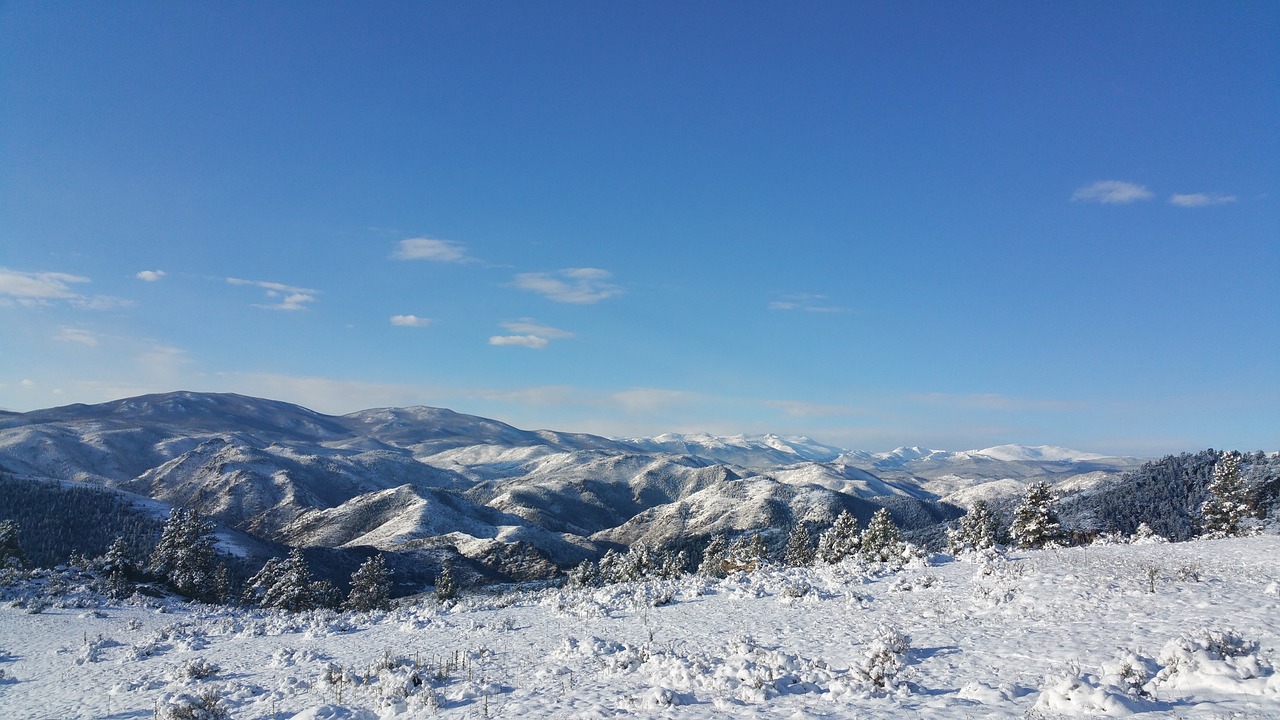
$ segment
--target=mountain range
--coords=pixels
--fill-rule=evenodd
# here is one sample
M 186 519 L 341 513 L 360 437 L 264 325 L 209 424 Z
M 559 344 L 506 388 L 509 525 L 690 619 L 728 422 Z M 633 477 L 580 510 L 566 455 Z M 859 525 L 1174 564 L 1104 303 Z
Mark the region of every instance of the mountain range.
M 492 566 L 496 559 L 521 567 L 505 576 L 546 573 L 615 547 L 642 542 L 671 547 L 715 534 L 784 529 L 799 521 L 823 526 L 847 508 L 865 522 L 879 507 L 887 507 L 902 529 L 923 532 L 959 515 L 974 499 L 999 500 L 1019 496 L 1027 483 L 1044 480 L 1066 487 L 1089 488 L 1141 463 L 1140 459 L 1109 457 L 1054 447 L 1004 446 L 957 452 L 906 447 L 883 453 L 847 450 L 798 436 L 669 434 L 648 438 L 609 438 L 587 434 L 522 430 L 495 420 L 429 407 L 382 408 L 333 417 L 284 402 L 227 394 L 177 392 L 0 415 L 0 472 L 17 481 L 48 480 L 107 488 L 161 509 L 174 504 L 195 509 L 219 522 L 224 544 L 245 547 L 257 542 L 340 549 L 372 547 L 393 552 L 445 549 Z

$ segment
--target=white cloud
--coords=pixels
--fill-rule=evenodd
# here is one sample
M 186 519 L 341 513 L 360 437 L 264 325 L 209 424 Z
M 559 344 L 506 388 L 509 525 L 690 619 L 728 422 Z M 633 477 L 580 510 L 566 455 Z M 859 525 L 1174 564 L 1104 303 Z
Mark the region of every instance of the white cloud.
M 319 291 L 272 282 L 247 280 L 229 277 L 225 279 L 229 284 L 241 286 L 252 286 L 264 289 L 268 298 L 279 298 L 278 302 L 267 304 L 255 304 L 256 307 L 289 311 L 303 310 L 307 308 L 307 304 L 316 301 Z
M 463 245 L 456 242 L 420 237 L 401 240 L 392 256 L 396 260 L 425 260 L 437 262 L 464 262 L 468 259 Z
M 62 327 L 54 338 L 60 341 L 83 344 L 91 347 L 99 344 L 100 335 L 94 332 L 78 328 L 68 327 Z
M 553 273 L 539 272 L 518 274 L 513 282 L 517 287 L 536 292 L 556 302 L 579 304 L 593 304 L 602 300 L 621 294 L 621 288 L 609 282 L 612 275 L 609 271 L 596 268 L 566 268 Z
M 515 334 L 511 335 L 494 336 L 489 339 L 489 344 L 497 346 L 517 346 L 535 349 L 544 349 L 552 339 L 565 339 L 574 337 L 574 333 L 557 328 L 541 324 L 530 318 L 523 318 L 516 321 L 501 322 L 501 327 Z
M 534 349 L 542 349 L 546 347 L 549 342 L 546 338 L 534 335 L 511 335 L 507 336 L 494 336 L 490 337 L 488 343 L 495 346 L 516 346 Z
M 430 325 L 432 320 L 428 318 L 420 317 L 410 314 L 404 315 L 395 315 L 390 318 L 390 323 L 395 326 L 406 327 L 426 327 Z
M 1095 202 L 1106 204 L 1126 204 L 1138 201 L 1151 199 L 1155 194 L 1144 186 L 1129 182 L 1114 180 L 1104 180 L 1095 182 L 1077 189 L 1072 196 L 1073 201 Z
M 1174 194 L 1170 197 L 1169 202 L 1182 207 L 1199 207 L 1229 203 L 1233 203 L 1238 201 L 1237 196 L 1212 193 L 1194 193 L 1192 194 Z
M 517 321 L 503 322 L 501 326 L 513 333 L 520 334 L 534 335 L 549 339 L 566 339 L 574 337 L 574 333 L 561 329 L 540 324 L 530 318 L 523 318 Z
M 82 297 L 70 289 L 69 284 L 88 283 L 90 278 L 63 273 L 55 273 L 51 272 L 35 273 L 16 271 L 0 268 L 0 295 L 12 297 L 23 303 L 55 299 L 76 299 Z
M 135 277 L 146 282 L 156 282 L 162 278 L 167 274 L 162 270 L 144 270 L 137 273 Z
M 769 303 L 769 309 L 780 311 L 801 311 L 813 313 L 847 313 L 852 312 L 849 308 L 831 305 L 825 302 L 825 296 L 818 294 L 795 294 L 784 296 L 778 300 Z

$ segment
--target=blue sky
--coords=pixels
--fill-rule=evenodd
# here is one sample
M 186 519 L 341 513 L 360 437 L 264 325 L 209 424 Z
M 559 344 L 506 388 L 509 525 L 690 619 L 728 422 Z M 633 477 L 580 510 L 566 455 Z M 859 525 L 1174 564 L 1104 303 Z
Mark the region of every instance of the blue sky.
M 524 427 L 625 435 L 696 431 L 801 434 L 846 447 L 879 450 L 907 444 L 959 450 L 1013 442 L 1145 455 L 1213 447 L 1280 449 L 1280 6 L 1273 3 L 411 3 L 2 3 L 0 16 L 0 406 L 16 411 L 175 389 L 226 391 L 284 399 L 330 413 L 423 403 L 496 418 Z

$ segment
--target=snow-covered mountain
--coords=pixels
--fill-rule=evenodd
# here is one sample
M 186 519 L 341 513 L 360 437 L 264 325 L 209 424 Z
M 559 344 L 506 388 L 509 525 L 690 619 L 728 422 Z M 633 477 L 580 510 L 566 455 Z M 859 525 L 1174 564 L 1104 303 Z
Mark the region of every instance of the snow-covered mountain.
M 386 550 L 447 546 L 462 552 L 491 552 L 495 543 L 520 543 L 563 566 L 617 543 L 686 541 L 716 533 L 786 527 L 795 521 L 827 522 L 845 508 L 866 520 L 878 507 L 888 507 L 907 530 L 948 516 L 940 500 L 986 497 L 980 486 L 1002 494 L 1017 493 L 1025 482 L 1041 479 L 1060 481 L 1088 472 L 1107 477 L 1135 463 L 1052 447 L 1003 446 L 960 453 L 907 447 L 884 453 L 845 450 L 802 437 L 691 434 L 619 439 L 542 430 L 522 430 L 495 420 L 430 407 L 382 408 L 333 417 L 288 403 L 229 394 L 179 392 L 0 415 L 0 471 L 17 479 L 51 478 L 106 487 L 202 511 L 227 527 L 287 544 L 332 547 L 374 546 Z

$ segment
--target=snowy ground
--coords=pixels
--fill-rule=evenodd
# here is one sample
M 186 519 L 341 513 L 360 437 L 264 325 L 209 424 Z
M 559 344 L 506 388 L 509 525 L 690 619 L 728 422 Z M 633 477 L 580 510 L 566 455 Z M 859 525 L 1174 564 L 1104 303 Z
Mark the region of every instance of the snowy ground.
M 715 582 L 699 580 L 623 585 L 592 591 L 558 591 L 473 597 L 445 610 L 432 600 L 374 615 L 307 614 L 295 616 L 179 605 L 27 609 L 0 606 L 0 718 L 164 718 L 205 693 L 232 718 L 571 718 L 636 717 L 883 718 L 1015 718 L 1105 714 L 1160 718 L 1280 718 L 1280 675 L 1271 670 L 1280 641 L 1280 536 L 1165 545 L 1100 546 L 1008 555 L 989 561 L 952 561 L 874 577 L 858 566 L 759 572 Z

